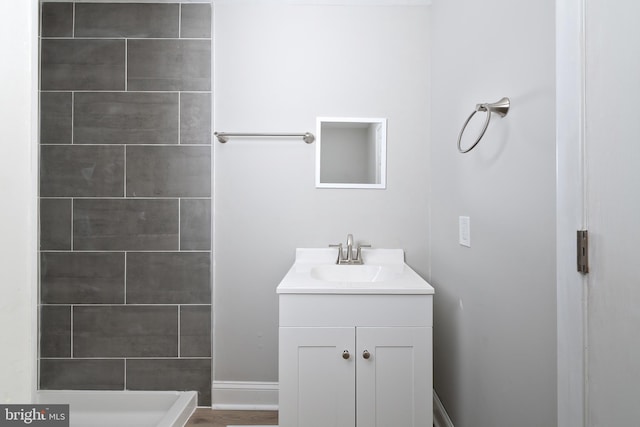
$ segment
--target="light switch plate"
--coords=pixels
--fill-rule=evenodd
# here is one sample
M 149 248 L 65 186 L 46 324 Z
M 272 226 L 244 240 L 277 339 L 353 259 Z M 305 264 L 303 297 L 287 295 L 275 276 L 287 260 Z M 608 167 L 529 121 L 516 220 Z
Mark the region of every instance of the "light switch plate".
M 466 216 L 459 216 L 459 244 L 467 247 L 471 247 L 470 230 L 470 217 Z

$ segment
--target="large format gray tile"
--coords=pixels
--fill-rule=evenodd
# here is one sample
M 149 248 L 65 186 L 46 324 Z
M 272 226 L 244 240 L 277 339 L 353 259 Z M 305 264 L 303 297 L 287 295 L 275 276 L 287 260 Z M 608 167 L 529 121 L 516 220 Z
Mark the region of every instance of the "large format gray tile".
M 181 11 L 181 37 L 186 38 L 211 38 L 211 4 L 183 4 Z
M 71 306 L 49 306 L 45 305 L 41 306 L 40 339 L 40 357 L 71 357 Z
M 204 306 L 180 306 L 180 357 L 211 357 L 211 304 Z
M 174 90 L 191 91 L 211 91 L 211 42 L 207 40 L 148 40 L 138 39 L 128 41 L 127 58 L 128 74 L 128 90 L 170 91 Z
M 126 166 L 127 172 L 127 196 L 132 197 L 209 197 L 211 193 L 211 148 L 207 146 L 129 146 L 127 150 Z
M 211 115 L 211 93 L 182 93 L 180 97 L 180 140 L 181 144 L 210 144 L 212 136 Z
M 98 199 L 80 199 L 74 201 L 73 225 L 74 229 L 74 249 L 79 250 L 174 250 L 178 249 L 178 200 L 148 200 L 130 199 L 124 200 L 110 199 L 106 200 Z
M 163 253 L 147 252 L 143 253 L 129 252 L 127 256 L 127 283 L 126 296 L 128 304 L 211 304 L 211 270 L 210 253 L 180 252 Z
M 40 142 L 43 144 L 70 144 L 72 139 L 72 92 L 42 92 L 40 98 Z M 53 3 L 44 3 L 48 5 Z
M 73 37 L 73 4 L 69 2 L 63 3 L 42 3 L 41 20 L 42 21 L 41 32 L 42 37 Z
M 124 195 L 124 146 L 89 146 L 67 145 L 41 145 L 40 170 L 40 194 L 44 197 L 79 197 L 86 196 L 97 197 L 110 196 L 115 197 Z
M 177 307 L 173 306 L 75 306 L 73 313 L 73 351 L 74 357 L 177 357 L 178 325 Z
M 95 359 L 91 360 L 73 359 L 40 359 L 40 388 L 47 390 L 124 390 L 124 359 Z
M 97 304 L 124 303 L 125 273 L 125 253 L 96 253 L 74 252 L 42 252 L 41 257 L 41 298 L 43 304 Z
M 71 199 L 40 199 L 40 250 L 71 250 Z
M 67 39 L 63 40 L 45 39 L 41 43 L 41 90 L 125 90 L 125 40 Z
M 100 92 L 94 93 L 75 93 L 74 120 L 74 144 L 178 144 L 178 126 L 179 118 L 178 93 L 172 93 Z
M 182 199 L 180 205 L 180 250 L 211 250 L 211 199 Z
M 111 3 L 77 3 L 75 14 L 75 37 L 153 37 L 157 38 L 178 37 L 179 19 L 179 5 L 175 4 Z
M 145 360 L 128 360 L 126 370 L 127 379 L 126 388 L 130 390 L 174 390 L 185 391 L 194 390 L 198 392 L 198 406 L 211 406 L 211 359 L 177 359 L 173 360 L 151 359 Z

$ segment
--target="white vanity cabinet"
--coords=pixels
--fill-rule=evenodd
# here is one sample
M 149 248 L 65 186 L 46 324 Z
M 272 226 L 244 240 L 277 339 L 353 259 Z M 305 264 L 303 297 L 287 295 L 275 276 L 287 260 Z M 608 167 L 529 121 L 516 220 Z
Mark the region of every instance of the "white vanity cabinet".
M 295 293 L 291 290 L 280 294 L 279 367 L 279 427 L 432 427 L 432 295 L 422 293 L 408 294 L 360 293 Z

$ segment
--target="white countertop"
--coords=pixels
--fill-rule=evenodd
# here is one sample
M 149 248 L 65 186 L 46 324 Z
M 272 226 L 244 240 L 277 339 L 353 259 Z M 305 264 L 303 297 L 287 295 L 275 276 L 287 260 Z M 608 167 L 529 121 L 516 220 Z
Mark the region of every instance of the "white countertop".
M 400 249 L 362 249 L 363 265 L 335 265 L 338 253 L 338 248 L 297 248 L 296 253 L 296 260 L 277 288 L 277 294 L 434 294 L 434 289 L 404 262 L 404 251 Z M 349 280 L 339 281 L 334 274 L 331 281 L 319 279 L 316 273 L 319 269 L 333 273 L 337 273 L 337 277 L 341 277 L 344 272 L 344 277 L 357 276 L 359 271 L 377 269 L 383 273 L 375 277 L 374 281 L 353 281 Z

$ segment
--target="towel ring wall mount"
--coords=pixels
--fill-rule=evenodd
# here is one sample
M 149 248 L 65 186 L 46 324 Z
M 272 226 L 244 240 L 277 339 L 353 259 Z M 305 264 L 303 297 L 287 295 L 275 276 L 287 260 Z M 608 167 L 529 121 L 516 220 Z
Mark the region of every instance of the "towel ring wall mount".
M 510 101 L 508 97 L 504 97 L 495 103 L 489 103 L 477 104 L 475 109 L 464 123 L 459 135 L 457 144 L 459 153 L 466 153 L 472 150 L 481 140 L 489 125 L 491 117 L 491 113 L 495 113 L 502 117 L 506 116 L 510 108 Z M 467 125 L 476 113 L 481 111 L 486 112 L 486 120 L 480 133 L 473 144 L 468 149 L 462 149 L 461 144 L 461 140 Z

